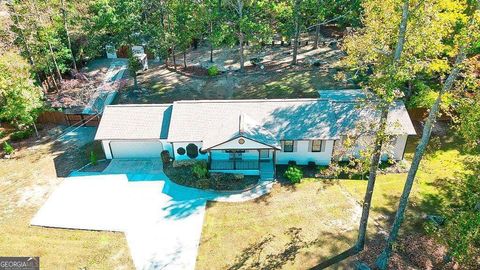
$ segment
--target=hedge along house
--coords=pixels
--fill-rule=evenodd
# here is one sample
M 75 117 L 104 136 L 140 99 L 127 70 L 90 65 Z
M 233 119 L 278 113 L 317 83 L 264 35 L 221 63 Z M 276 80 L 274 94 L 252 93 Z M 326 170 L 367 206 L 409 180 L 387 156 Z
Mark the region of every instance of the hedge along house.
M 276 164 L 286 164 L 293 162 L 299 165 L 307 165 L 311 163 L 318 165 L 328 165 L 334 156 L 335 149 L 340 148 L 344 137 L 363 121 L 370 124 L 378 122 L 378 112 L 356 99 L 340 99 L 335 96 L 316 99 L 223 100 L 180 101 L 164 105 L 116 105 L 107 107 L 98 129 L 95 139 L 101 141 L 108 158 L 159 158 L 161 151 L 167 150 L 176 161 L 197 160 L 206 160 L 211 172 L 227 172 L 260 175 L 264 178 L 273 178 Z M 385 154 L 396 160 L 402 159 L 408 135 L 416 134 L 403 103 L 398 102 L 391 108 L 388 121 L 389 125 L 388 132 L 393 136 L 391 152 Z M 375 128 L 370 125 L 371 131 L 363 136 L 372 137 Z M 352 150 L 353 154 L 365 145 L 359 145 Z

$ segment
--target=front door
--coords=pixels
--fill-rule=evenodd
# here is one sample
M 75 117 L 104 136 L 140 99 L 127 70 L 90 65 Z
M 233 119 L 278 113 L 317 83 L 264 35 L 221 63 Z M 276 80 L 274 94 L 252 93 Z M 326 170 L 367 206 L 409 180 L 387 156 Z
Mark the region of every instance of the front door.
M 270 155 L 270 151 L 268 150 L 260 150 L 260 159 L 269 159 Z

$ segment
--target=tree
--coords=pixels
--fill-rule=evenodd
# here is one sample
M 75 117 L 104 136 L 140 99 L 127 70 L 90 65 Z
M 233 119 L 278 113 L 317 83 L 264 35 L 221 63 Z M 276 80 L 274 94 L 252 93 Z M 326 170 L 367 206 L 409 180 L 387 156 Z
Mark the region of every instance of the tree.
M 263 0 L 259 1 L 245 0 L 225 0 L 226 4 L 231 14 L 229 22 L 235 29 L 235 38 L 226 38 L 229 42 L 237 41 L 239 49 L 240 70 L 244 71 L 245 54 L 244 52 L 246 43 L 253 41 L 254 42 L 260 43 L 271 38 L 272 32 L 268 23 L 268 19 L 270 15 L 269 11 L 273 10 L 271 1 Z M 226 35 L 230 35 L 234 34 L 228 28 L 232 27 L 226 27 L 225 31 Z
M 35 127 L 35 122 L 40 111 L 43 105 L 42 100 L 42 93 L 40 88 L 34 85 L 31 76 L 31 67 L 23 58 L 13 51 L 8 51 L 0 57 L 0 118 L 10 122 L 18 129 L 22 129 L 31 127 Z
M 475 54 L 474 50 L 474 55 L 465 61 L 465 68 L 460 76 L 463 78 L 455 90 L 455 95 L 456 107 L 454 108 L 458 115 L 454 115 L 454 119 L 456 126 L 457 133 L 464 139 L 466 143 L 465 145 L 468 150 L 480 150 L 480 54 Z M 442 98 L 442 104 L 445 102 Z
M 402 15 L 399 25 L 398 36 L 391 64 L 386 63 L 385 70 L 377 73 L 375 78 L 370 82 L 373 88 L 380 100 L 379 108 L 380 114 L 379 124 L 376 133 L 371 160 L 367 187 L 363 204 L 362 215 L 360 222 L 358 239 L 356 245 L 357 250 L 363 250 L 365 242 L 367 229 L 368 220 L 377 172 L 382 152 L 383 145 L 387 138 L 387 118 L 390 107 L 395 97 L 395 91 L 398 84 L 398 78 L 396 78 L 397 66 L 401 56 L 405 40 L 408 19 L 409 5 L 409 0 L 404 0 L 402 8 Z M 385 65 L 383 62 L 381 65 Z
M 138 90 L 137 72 L 141 70 L 142 70 L 143 66 L 141 62 L 138 57 L 133 56 L 135 55 L 130 54 L 128 60 L 128 68 L 130 72 L 134 79 L 134 88 Z
M 208 27 L 207 33 L 207 37 L 210 47 L 210 62 L 213 63 L 213 53 L 214 47 L 221 45 L 225 38 L 225 32 L 222 28 L 222 23 L 223 21 L 221 0 L 205 0 L 201 10 L 202 11 L 201 15 L 206 21 L 207 29 Z
M 64 0 L 61 0 L 61 6 L 63 21 L 64 28 L 67 40 L 68 47 L 70 51 L 72 57 L 73 67 L 76 73 L 77 72 L 78 72 L 75 56 L 73 51 L 71 42 L 70 35 L 68 27 L 68 23 L 66 6 L 65 5 Z
M 295 65 L 297 64 L 297 59 L 298 49 L 300 34 L 300 12 L 302 0 L 294 0 L 294 16 L 293 14 L 294 22 L 294 42 L 293 47 L 292 64 Z
M 460 48 L 455 60 L 455 63 L 449 75 L 443 85 L 434 104 L 430 110 L 429 115 L 423 129 L 421 140 L 416 149 L 400 200 L 399 204 L 386 246 L 376 261 L 376 266 L 383 270 L 387 268 L 389 259 L 392 251 L 393 245 L 397 238 L 401 225 L 403 221 L 410 193 L 414 183 L 415 177 L 429 141 L 431 134 L 432 128 L 436 120 L 443 94 L 449 92 L 452 88 L 461 70 L 461 66 L 465 60 L 468 49 L 472 47 L 473 43 L 477 41 L 480 36 L 479 34 L 480 14 L 474 11 L 479 9 L 480 5 L 480 0 L 476 0 L 476 8 L 472 13 L 470 23 L 462 33 L 464 37 L 460 37 L 457 41 Z
M 363 19 L 364 27 L 351 35 L 345 37 L 344 48 L 348 54 L 344 61 L 356 74 L 360 74 L 361 84 L 372 90 L 379 101 L 378 106 L 380 117 L 373 147 L 373 152 L 368 184 L 365 196 L 357 243 L 357 247 L 360 251 L 364 245 L 369 212 L 382 146 L 388 139 L 386 131 L 386 121 L 390 104 L 397 98 L 401 97 L 405 89 L 406 82 L 413 79 L 420 71 L 429 72 L 434 76 L 438 76 L 445 72 L 443 68 L 438 69 L 438 65 L 443 67 L 448 63 L 443 56 L 453 50 L 448 41 L 461 15 L 463 6 L 456 1 L 446 2 L 438 6 L 435 1 L 427 0 L 388 0 L 386 1 L 367 1 L 362 4 L 365 15 Z M 397 12 L 395 8 L 402 5 L 402 13 Z M 405 36 L 408 36 L 408 42 L 405 42 Z

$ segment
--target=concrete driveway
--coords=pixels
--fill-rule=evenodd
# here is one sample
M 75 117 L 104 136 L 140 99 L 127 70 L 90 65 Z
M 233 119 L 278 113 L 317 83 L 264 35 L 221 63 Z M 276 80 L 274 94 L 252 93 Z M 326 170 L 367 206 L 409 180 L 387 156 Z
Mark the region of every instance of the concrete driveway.
M 133 261 L 137 269 L 194 269 L 207 200 L 213 200 L 239 202 L 256 198 L 270 191 L 272 183 L 266 182 L 249 191 L 238 193 L 229 193 L 209 192 L 177 185 L 169 180 L 162 170 L 162 163 L 156 160 L 113 160 L 103 173 L 88 173 L 74 172 L 53 193 L 31 221 L 31 225 L 92 230 L 101 230 L 125 232 Z

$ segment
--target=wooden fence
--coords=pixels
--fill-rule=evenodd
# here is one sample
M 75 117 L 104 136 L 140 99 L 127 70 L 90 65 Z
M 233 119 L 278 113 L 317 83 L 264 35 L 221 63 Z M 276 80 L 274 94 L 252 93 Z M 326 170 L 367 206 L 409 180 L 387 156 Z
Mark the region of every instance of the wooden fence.
M 424 121 L 428 117 L 429 109 L 425 108 L 416 108 L 412 109 L 408 109 L 408 113 L 411 119 L 411 120 L 418 121 Z M 451 116 L 448 114 L 444 112 L 441 112 L 437 119 L 437 120 L 442 121 L 448 121 L 452 120 Z
M 77 125 L 92 126 L 98 126 L 101 117 L 100 116 L 85 114 L 67 114 L 63 112 L 55 111 L 47 111 L 40 114 L 37 121 L 39 123 L 50 123 L 62 125 L 66 125 L 73 126 L 71 125 L 79 126 Z

